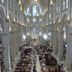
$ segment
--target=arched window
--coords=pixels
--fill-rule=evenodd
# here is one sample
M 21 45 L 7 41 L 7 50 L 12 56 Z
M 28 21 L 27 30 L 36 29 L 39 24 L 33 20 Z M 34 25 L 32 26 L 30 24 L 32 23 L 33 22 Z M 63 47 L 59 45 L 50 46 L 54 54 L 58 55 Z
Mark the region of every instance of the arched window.
M 29 8 L 27 8 L 27 12 L 29 15 Z
M 40 15 L 42 12 L 42 8 L 40 6 Z
M 1 24 L 0 25 L 0 34 L 3 30 Z
M 33 16 L 36 16 L 38 12 L 37 11 L 37 6 L 35 4 L 32 9 L 32 12 Z
M 25 15 L 30 15 L 30 11 L 29 6 L 26 10 Z
M 28 16 L 26 15 L 31 15 L 32 13 L 32 16 L 39 16 L 41 14 L 42 16 L 43 12 L 42 7 L 39 5 L 32 5 L 30 8 L 30 6 L 25 10 L 24 11 L 25 15 Z

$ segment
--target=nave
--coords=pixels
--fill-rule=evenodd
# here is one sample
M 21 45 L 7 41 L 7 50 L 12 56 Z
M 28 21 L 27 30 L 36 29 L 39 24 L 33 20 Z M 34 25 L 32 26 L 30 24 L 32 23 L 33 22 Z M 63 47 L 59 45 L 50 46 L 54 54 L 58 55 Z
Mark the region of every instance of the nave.
M 15 71 L 13 72 L 65 72 L 62 67 L 63 66 L 58 64 L 56 59 L 53 57 L 52 52 L 53 51 L 50 47 L 49 45 L 40 45 L 34 46 L 22 45 L 20 48 L 21 56 L 20 54 L 20 59 L 17 63 L 16 68 L 15 66 Z
M 72 0 L 0 0 L 0 72 L 72 72 Z

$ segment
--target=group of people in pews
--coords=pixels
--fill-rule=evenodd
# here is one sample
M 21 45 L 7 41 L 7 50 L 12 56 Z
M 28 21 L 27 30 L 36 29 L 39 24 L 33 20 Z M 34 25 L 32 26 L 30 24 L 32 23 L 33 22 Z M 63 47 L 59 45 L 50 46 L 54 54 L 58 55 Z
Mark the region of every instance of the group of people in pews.
M 61 70 L 61 66 L 57 64 L 57 60 L 52 56 L 52 51 L 53 51 L 51 47 L 48 45 L 39 45 L 39 47 L 38 45 L 36 49 L 39 56 L 39 58 L 41 65 L 41 71 L 44 72 L 65 72 Z
M 0 71 L 3 72 L 4 66 L 3 54 L 3 50 L 2 43 L 0 40 Z
M 22 50 L 24 51 L 22 51 L 20 60 L 17 64 L 14 72 L 31 72 L 31 64 L 32 66 L 31 57 L 31 49 L 30 48 L 26 49 L 26 48 Z
M 38 56 L 39 56 L 39 59 L 41 67 L 41 72 L 65 72 L 61 70 L 61 66 L 59 65 L 58 64 L 56 59 L 52 56 L 52 53 L 53 49 L 48 45 L 50 44 L 46 45 L 48 44 L 44 45 L 38 45 L 34 47 Z M 19 62 L 17 64 L 14 72 L 31 72 L 34 71 L 32 72 L 37 72 L 36 69 L 35 65 L 34 66 L 32 71 L 31 71 L 32 67 L 32 60 L 31 56 L 33 53 L 33 52 L 32 48 L 26 48 L 27 45 L 25 43 L 25 47 L 23 44 L 22 47 L 19 48 L 19 49 L 21 53 L 21 58 Z M 33 62 L 35 63 L 35 61 Z M 35 54 L 35 53 L 34 52 L 34 54 Z

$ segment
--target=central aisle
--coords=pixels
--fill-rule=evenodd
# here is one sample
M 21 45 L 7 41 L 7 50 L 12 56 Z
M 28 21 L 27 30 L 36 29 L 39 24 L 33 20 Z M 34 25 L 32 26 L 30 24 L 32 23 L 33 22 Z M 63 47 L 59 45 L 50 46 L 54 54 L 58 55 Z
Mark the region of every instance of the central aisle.
M 40 56 L 36 55 L 37 60 L 36 61 L 36 70 L 37 72 L 41 72 L 41 68 L 40 64 L 39 57 Z

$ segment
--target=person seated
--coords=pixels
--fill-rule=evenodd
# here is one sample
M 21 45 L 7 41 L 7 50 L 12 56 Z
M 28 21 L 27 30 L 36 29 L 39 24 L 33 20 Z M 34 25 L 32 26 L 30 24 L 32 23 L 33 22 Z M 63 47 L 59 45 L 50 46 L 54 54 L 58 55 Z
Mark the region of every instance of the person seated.
M 36 69 L 36 67 L 34 65 L 33 72 L 37 72 Z
M 49 54 L 45 54 L 45 61 L 46 65 L 57 65 L 57 62 L 55 58 Z

